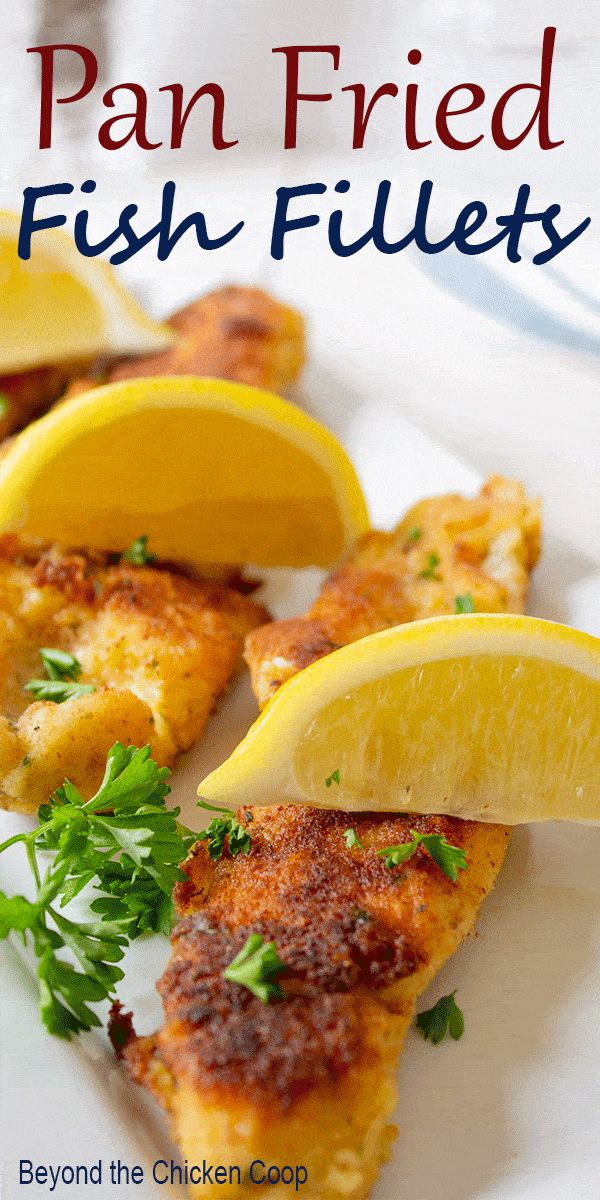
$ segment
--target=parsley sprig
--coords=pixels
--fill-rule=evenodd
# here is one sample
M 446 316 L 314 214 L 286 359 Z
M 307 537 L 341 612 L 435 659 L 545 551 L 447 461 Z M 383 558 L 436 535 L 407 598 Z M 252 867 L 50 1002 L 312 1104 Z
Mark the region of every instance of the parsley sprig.
M 462 1037 L 464 1030 L 464 1014 L 454 999 L 456 991 L 440 998 L 432 1008 L 417 1015 L 416 1025 L 425 1039 L 430 1041 L 435 1045 L 439 1044 L 448 1033 L 454 1040 L 458 1040 Z
M 150 565 L 156 561 L 156 556 L 147 550 L 148 539 L 148 535 L 141 535 L 122 553 L 122 560 L 136 566 Z
M 94 685 L 74 683 L 62 680 L 31 679 L 25 686 L 26 690 L 30 691 L 36 700 L 42 700 L 60 703 L 92 693 L 96 690 Z
M 286 964 L 279 958 L 274 941 L 265 943 L 261 935 L 253 933 L 248 938 L 243 948 L 224 971 L 224 977 L 229 981 L 245 987 L 266 1004 L 284 998 L 284 994 L 277 981 L 277 976 L 286 970 Z
M 96 691 L 95 686 L 88 684 L 81 684 L 77 682 L 81 673 L 81 664 L 74 656 L 57 648 L 41 648 L 39 654 L 47 674 L 48 679 L 32 679 L 25 685 L 25 689 L 31 692 L 36 700 L 45 700 L 59 703 Z
M 436 572 L 440 564 L 440 556 L 434 551 L 428 555 L 425 569 L 420 572 L 418 578 L 425 580 L 432 580 L 441 581 L 441 576 Z
M 220 815 L 212 819 L 208 827 L 197 835 L 198 840 L 208 842 L 208 851 L 211 859 L 215 861 L 220 858 L 225 847 L 225 838 L 231 856 L 236 857 L 240 852 L 246 855 L 250 852 L 251 844 L 251 837 L 248 831 L 237 819 L 234 810 L 213 805 L 201 799 L 197 802 L 199 807 L 211 812 L 215 812 Z
M 475 613 L 475 607 L 473 597 L 470 591 L 468 591 L 464 594 L 455 596 L 455 615 Z
M 186 878 L 180 867 L 195 837 L 177 823 L 178 809 L 166 809 L 169 771 L 156 765 L 147 746 L 141 749 L 115 744 L 108 754 L 105 775 L 96 795 L 86 802 L 74 785 L 67 780 L 39 810 L 39 825 L 31 832 L 14 835 L 0 846 L 0 853 L 18 842 L 24 845 L 35 885 L 35 899 L 0 892 L 0 937 L 5 939 L 12 930 L 30 939 L 38 962 L 40 1009 L 43 1021 L 50 1032 L 66 1038 L 101 1023 L 91 1005 L 110 998 L 124 973 L 118 965 L 128 943 L 146 930 L 169 932 L 172 918 L 171 892 L 176 881 Z M 90 905 L 91 919 L 81 921 L 66 916 L 65 908 L 88 884 L 101 894 Z M 69 951 L 71 958 L 62 958 L 61 952 Z
M 449 844 L 443 836 L 435 834 L 423 834 L 411 829 L 411 841 L 387 847 L 377 852 L 379 856 L 384 857 L 386 867 L 391 869 L 408 861 L 416 851 L 421 844 L 433 860 L 452 882 L 456 883 L 458 878 L 458 870 L 466 869 L 468 865 L 464 849 Z
M 350 827 L 344 831 L 343 835 L 348 849 L 363 849 L 363 844 L 356 832 L 354 828 Z
M 70 679 L 76 681 L 81 673 L 81 664 L 73 655 L 57 648 L 43 648 L 38 652 L 50 680 Z

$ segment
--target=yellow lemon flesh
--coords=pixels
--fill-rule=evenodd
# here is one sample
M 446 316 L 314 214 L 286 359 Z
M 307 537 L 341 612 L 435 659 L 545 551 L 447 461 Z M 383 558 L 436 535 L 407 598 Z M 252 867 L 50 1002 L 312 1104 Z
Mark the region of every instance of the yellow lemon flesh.
M 265 566 L 328 565 L 337 560 L 369 526 L 366 506 L 354 469 L 339 442 L 327 429 L 292 404 L 274 395 L 240 384 L 185 376 L 131 380 L 95 389 L 61 404 L 20 434 L 0 465 L 0 530 L 93 549 L 122 550 L 143 533 L 148 537 L 149 550 L 160 558 L 193 563 L 254 563 Z
M 284 684 L 230 758 L 203 781 L 198 792 L 212 803 L 232 805 L 295 803 L 355 810 L 433 813 L 511 824 L 554 819 L 600 821 L 600 640 L 555 623 L 520 616 L 475 615 L 434 618 L 394 628 L 365 638 L 318 661 Z
M 17 248 L 20 218 L 16 214 L 0 211 L 0 375 L 29 371 L 45 365 L 91 358 L 104 354 L 129 354 L 153 351 L 169 344 L 174 336 L 168 329 L 151 321 L 122 285 L 109 264 L 81 256 L 70 237 L 58 230 L 39 231 L 33 236 L 30 260 L 23 261 L 18 257 Z

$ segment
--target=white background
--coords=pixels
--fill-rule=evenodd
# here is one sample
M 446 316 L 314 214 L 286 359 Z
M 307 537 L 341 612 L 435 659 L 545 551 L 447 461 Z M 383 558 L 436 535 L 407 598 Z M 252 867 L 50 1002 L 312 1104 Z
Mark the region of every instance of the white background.
M 301 392 L 305 401 L 346 439 L 364 477 L 375 521 L 391 522 L 404 502 L 448 486 L 468 486 L 488 470 L 520 475 L 544 499 L 547 544 L 534 598 L 534 610 L 600 633 L 600 448 L 598 382 L 600 371 L 600 286 L 598 282 L 598 73 L 600 65 L 600 7 L 595 0 L 412 0 L 408 3 L 299 0 L 292 7 L 270 0 L 224 3 L 114 0 L 101 4 L 23 0 L 6 14 L 2 29 L 0 203 L 19 209 L 23 186 L 48 181 L 98 179 L 92 210 L 99 234 L 112 226 L 125 202 L 137 201 L 145 224 L 155 221 L 162 182 L 177 180 L 180 216 L 198 207 L 220 226 L 244 216 L 247 229 L 229 248 L 207 255 L 185 242 L 161 265 L 149 247 L 123 273 L 156 315 L 223 280 L 263 284 L 302 308 L 308 318 L 311 361 Z M 483 917 L 479 939 L 464 948 L 433 990 L 457 985 L 471 1020 L 462 1046 L 431 1048 L 410 1037 L 402 1067 L 402 1131 L 397 1156 L 376 1193 L 388 1200 L 595 1200 L 600 1192 L 598 1154 L 599 1057 L 596 833 L 519 832 L 509 865 Z M 377 181 L 388 176 L 397 190 L 399 227 L 408 222 L 421 178 L 434 179 L 438 231 L 446 232 L 463 203 L 481 197 L 494 215 L 512 206 L 519 183 L 530 182 L 538 202 L 562 202 L 567 226 L 591 214 L 592 228 L 549 268 L 507 264 L 501 252 L 476 259 L 406 253 L 385 258 L 368 249 L 345 261 L 330 254 L 322 226 L 291 239 L 284 261 L 276 264 L 267 253 L 276 186 L 319 179 L 332 186 L 342 176 L 352 180 L 349 219 L 367 225 Z M 51 1046 L 38 1028 L 30 983 L 12 954 L 4 958 L 2 1022 L 3 1154 L 89 1159 L 111 1148 L 132 1160 L 162 1143 L 151 1116 L 140 1119 L 140 1098 L 123 1089 L 102 1048 Z M 412 156 L 402 147 L 402 122 L 382 106 L 365 151 L 350 153 L 350 111 L 341 84 L 407 82 L 406 52 L 416 44 L 422 51 L 421 82 L 425 128 L 443 89 L 464 79 L 481 82 L 492 97 L 514 82 L 537 79 L 542 32 L 545 24 L 558 25 L 550 129 L 565 145 L 543 154 L 531 140 L 513 154 L 502 154 L 486 139 L 473 151 L 457 155 L 436 144 Z M 177 79 L 191 88 L 211 79 L 223 83 L 229 107 L 226 129 L 241 145 L 220 155 L 206 148 L 207 124 L 199 120 L 184 152 L 100 151 L 96 138 L 103 87 L 134 78 L 152 90 L 149 125 L 155 141 L 164 132 L 165 110 L 156 88 Z M 59 111 L 54 150 L 37 153 L 37 61 L 24 48 L 49 41 L 80 40 L 97 48 L 103 81 L 87 103 Z M 333 85 L 336 101 L 303 114 L 299 151 L 283 152 L 283 67 L 271 46 L 297 42 L 340 42 L 343 62 L 337 79 L 324 68 L 307 73 L 307 87 Z M 201 755 L 218 757 L 252 711 L 246 701 L 214 726 Z M 150 1012 L 148 948 L 137 948 L 141 979 L 130 978 L 131 999 Z M 180 790 L 200 777 L 198 758 L 181 777 Z M 32 1189 L 15 1190 L 2 1200 L 22 1200 Z M 414 435 L 406 417 L 434 439 Z

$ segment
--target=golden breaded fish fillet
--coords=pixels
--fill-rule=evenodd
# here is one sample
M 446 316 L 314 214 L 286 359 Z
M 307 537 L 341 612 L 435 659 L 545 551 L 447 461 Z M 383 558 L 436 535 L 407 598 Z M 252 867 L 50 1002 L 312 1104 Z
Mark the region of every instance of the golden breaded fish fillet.
M 189 578 L 173 570 L 120 563 L 110 565 L 78 553 L 66 553 L 57 548 L 42 552 L 21 545 L 13 538 L 0 542 L 0 806 L 34 812 L 67 775 L 84 794 L 92 794 L 101 779 L 108 749 L 116 740 L 135 745 L 149 744 L 157 761 L 168 764 L 199 737 L 216 702 L 240 662 L 245 634 L 267 616 L 265 609 L 238 590 L 216 580 Z M 74 655 L 81 665 L 80 683 L 93 685 L 96 691 L 57 703 L 47 700 L 33 701 L 24 686 L 28 680 L 45 675 L 38 653 L 42 647 L 58 648 Z
M 298 807 L 244 810 L 237 813 L 252 835 L 251 854 L 213 863 L 201 842 L 186 865 L 190 882 L 178 887 L 177 907 L 184 916 L 173 933 L 173 957 L 159 985 L 166 1021 L 157 1036 L 132 1041 L 124 1050 L 129 1070 L 167 1108 L 182 1155 L 191 1165 L 206 1161 L 240 1167 L 241 1182 L 225 1193 L 236 1200 L 255 1194 L 247 1176 L 253 1162 L 303 1165 L 309 1175 L 299 1194 L 314 1200 L 367 1196 L 395 1136 L 389 1120 L 395 1106 L 397 1061 L 416 998 L 472 926 L 480 903 L 492 886 L 505 853 L 508 830 L 445 818 L 408 818 L 363 813 L 351 819 L 364 849 L 348 850 L 343 836 L 349 814 Z M 285 1000 L 265 1005 L 248 990 L 224 979 L 223 972 L 253 931 L 273 941 L 288 970 L 282 981 Z M 470 864 L 454 886 L 422 851 L 399 870 L 390 871 L 376 850 L 410 839 L 410 828 L 439 833 L 465 850 Z M 194 1198 L 222 1195 L 219 1184 L 190 1186 Z M 294 1187 L 284 1184 L 263 1189 L 273 1200 L 294 1195 Z
M 253 632 L 247 640 L 245 655 L 258 701 L 262 708 L 283 682 L 317 659 L 364 636 L 404 622 L 455 612 L 455 597 L 470 592 L 476 612 L 523 612 L 526 598 L 529 575 L 540 553 L 540 504 L 529 499 L 521 483 L 494 475 L 485 483 L 477 497 L 470 499 L 452 494 L 425 499 L 414 506 L 391 532 L 369 532 L 361 539 L 354 553 L 326 583 L 306 616 L 273 622 Z
M 227 379 L 278 392 L 285 390 L 297 379 L 305 359 L 304 321 L 300 314 L 260 289 L 229 285 L 202 296 L 174 314 L 167 322 L 177 336 L 172 345 L 156 354 L 126 360 L 109 367 L 101 382 L 112 382 L 140 376 L 189 374 Z M 76 381 L 69 390 L 69 395 L 93 386 L 98 380 L 88 378 Z
M 165 1026 L 153 1037 L 129 1040 L 124 1052 L 133 1077 L 151 1089 L 168 1111 L 176 1139 L 188 1164 L 219 1163 L 241 1168 L 226 1193 L 233 1200 L 245 1200 L 256 1192 L 252 1163 L 301 1164 L 309 1174 L 299 1193 L 309 1200 L 365 1199 L 390 1151 L 395 1132 L 389 1121 L 397 1099 L 396 1068 L 417 997 L 469 932 L 501 866 L 509 836 L 508 828 L 449 818 L 352 814 L 352 825 L 362 845 L 349 850 L 343 835 L 351 819 L 347 813 L 292 806 L 238 811 L 238 817 L 252 836 L 250 854 L 211 861 L 204 842 L 198 843 L 186 867 L 188 882 L 177 887 L 176 902 L 182 919 L 173 933 L 173 957 L 159 985 L 165 1009 Z M 539 511 L 519 484 L 494 477 L 474 501 L 445 496 L 418 504 L 392 534 L 369 534 L 347 564 L 326 586 L 307 618 L 276 623 L 249 635 L 247 654 L 262 702 L 296 669 L 338 645 L 385 626 L 432 613 L 453 612 L 455 597 L 470 591 L 477 609 L 516 610 L 524 606 L 529 575 L 539 551 Z M 287 970 L 281 981 L 284 999 L 267 1005 L 244 987 L 226 980 L 222 974 L 252 932 L 274 942 Z M 465 851 L 468 866 L 453 884 L 421 849 L 399 868 L 390 870 L 376 851 L 411 840 L 411 830 L 440 835 Z M 191 1180 L 193 1197 L 222 1195 L 221 1184 Z M 295 1186 L 279 1181 L 264 1190 L 274 1200 L 292 1196 Z

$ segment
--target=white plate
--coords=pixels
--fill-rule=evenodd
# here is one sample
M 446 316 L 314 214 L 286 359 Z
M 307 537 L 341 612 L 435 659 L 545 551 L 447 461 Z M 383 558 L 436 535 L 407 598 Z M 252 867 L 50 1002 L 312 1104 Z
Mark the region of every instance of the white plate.
M 395 1151 L 374 1192 L 375 1200 L 598 1200 L 600 1172 L 599 1122 L 600 1098 L 600 926 L 598 921 L 600 830 L 548 826 L 517 831 L 497 887 L 484 906 L 476 937 L 468 941 L 434 982 L 422 1006 L 455 987 L 467 1020 L 463 1041 L 432 1047 L 413 1032 L 408 1035 L 400 1071 L 399 1134 Z M 161 1113 L 118 1069 L 103 1034 L 90 1034 L 68 1045 L 47 1036 L 38 1019 L 32 973 L 14 948 L 2 945 L 0 987 L 0 1135 L 2 1151 L 1 1200 L 83 1200 L 88 1195 L 99 1200 L 164 1200 L 165 1195 L 185 1195 L 151 1183 L 151 1163 L 174 1154 Z M 473 473 L 401 418 L 397 408 L 372 399 L 336 397 L 335 381 L 312 376 L 307 394 L 329 398 L 317 409 L 343 438 L 359 469 L 376 523 L 391 524 L 406 506 L 422 496 L 447 489 L 474 491 L 479 482 Z M 534 587 L 531 610 L 600 633 L 600 579 L 573 548 L 548 544 Z M 213 718 L 206 737 L 175 771 L 173 793 L 191 823 L 199 823 L 193 800 L 198 779 L 229 752 L 256 713 L 247 681 L 242 679 Z M 145 1167 L 146 1180 L 142 1186 L 18 1186 L 19 1158 L 52 1165 L 103 1162 L 105 1175 L 112 1159 Z M 152 985 L 168 956 L 167 941 L 157 938 L 137 943 L 128 954 L 122 1000 L 134 1009 L 138 1030 L 149 1031 L 159 1020 L 160 1008 Z M 265 597 L 277 616 L 299 612 L 317 586 L 318 574 L 271 574 Z M 8 890 L 25 886 L 18 852 L 1 861 L 0 883 Z M 23 825 L 22 819 L 4 814 L 0 819 L 0 837 Z

